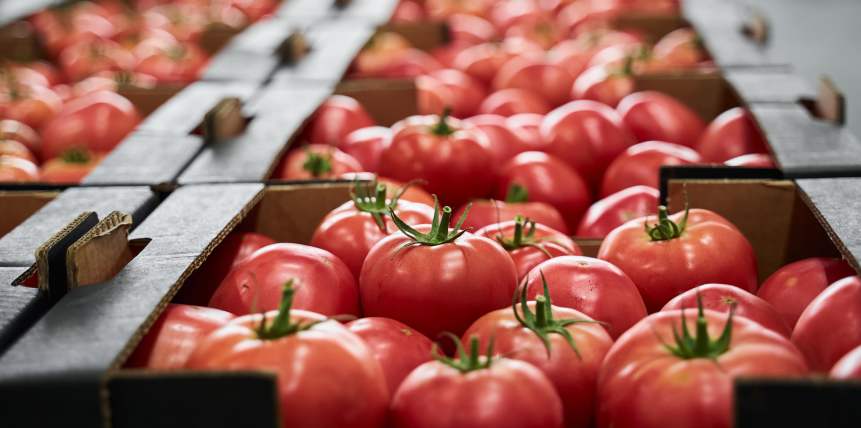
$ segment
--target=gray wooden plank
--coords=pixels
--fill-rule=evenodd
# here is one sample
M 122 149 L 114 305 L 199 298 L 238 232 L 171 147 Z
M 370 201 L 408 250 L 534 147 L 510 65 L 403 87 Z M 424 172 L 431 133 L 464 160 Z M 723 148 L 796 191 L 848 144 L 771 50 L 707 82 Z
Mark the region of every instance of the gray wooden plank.
M 82 184 L 92 186 L 117 185 L 144 185 L 154 187 L 164 187 L 174 183 L 182 172 L 198 154 L 204 145 L 203 138 L 195 135 L 182 135 L 139 133 L 134 133 L 127 138 L 113 151 L 83 180 Z

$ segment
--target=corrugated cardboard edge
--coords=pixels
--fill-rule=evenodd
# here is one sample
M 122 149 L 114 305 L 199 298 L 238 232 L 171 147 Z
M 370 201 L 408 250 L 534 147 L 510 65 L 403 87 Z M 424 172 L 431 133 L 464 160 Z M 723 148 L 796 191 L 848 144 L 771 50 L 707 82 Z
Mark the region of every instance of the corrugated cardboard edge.
M 69 247 L 66 254 L 67 284 L 70 290 L 80 285 L 87 285 L 106 281 L 114 277 L 132 258 L 128 245 L 128 231 L 132 223 L 131 215 L 113 211 L 76 242 Z M 87 260 L 87 251 L 100 251 L 104 255 L 99 262 L 108 262 L 108 265 L 94 266 L 78 266 L 79 261 L 84 264 Z M 109 248 L 118 244 L 121 248 Z M 104 245 L 108 247 L 98 248 Z
M 165 295 L 155 309 L 139 328 L 123 349 L 115 358 L 101 377 L 100 384 L 100 394 L 102 410 L 103 427 L 111 427 L 111 417 L 109 383 L 112 376 L 116 375 L 142 338 L 148 331 L 173 298 L 179 289 L 195 270 L 201 266 L 213 251 L 234 228 L 240 224 L 252 209 L 259 204 L 267 190 L 264 186 L 255 196 L 224 228 L 218 235 L 183 273 L 177 281 Z
M 37 266 L 34 264 L 14 280 L 11 285 L 14 286 L 19 286 L 34 274 L 35 274 L 37 270 Z
M 81 224 L 84 220 L 90 216 L 94 212 L 84 212 L 76 218 L 51 238 L 39 247 L 35 253 L 36 263 L 36 267 L 40 273 L 39 278 L 39 288 L 49 292 L 49 284 L 48 261 L 47 256 L 50 249 L 73 230 Z M 15 282 L 19 282 L 17 278 Z
M 845 122 L 845 95 L 839 90 L 831 79 L 827 75 L 823 75 L 820 79 L 818 87 L 818 92 L 816 102 L 817 113 L 822 119 L 838 125 L 843 125 Z
M 294 30 L 291 34 L 284 39 L 279 45 L 276 50 L 277 55 L 285 62 L 290 63 L 295 63 L 299 61 L 309 53 L 311 48 L 308 43 L 303 31 L 299 30 Z
M 810 210 L 825 230 L 828 236 L 843 257 L 852 267 L 857 272 L 861 272 L 861 264 L 854 258 L 849 250 L 839 237 L 834 231 L 831 226 L 801 186 L 796 185 L 797 189 L 797 194 Z

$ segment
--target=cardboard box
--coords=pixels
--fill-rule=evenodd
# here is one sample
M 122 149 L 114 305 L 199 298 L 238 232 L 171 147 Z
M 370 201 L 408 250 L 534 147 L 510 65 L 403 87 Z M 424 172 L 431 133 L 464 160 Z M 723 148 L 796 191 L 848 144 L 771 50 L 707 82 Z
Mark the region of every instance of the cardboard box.
M 292 19 L 301 19 L 311 25 L 323 20 L 346 20 L 361 21 L 374 26 L 383 24 L 389 21 L 399 0 L 290 0 L 284 1 L 277 12 L 277 16 Z

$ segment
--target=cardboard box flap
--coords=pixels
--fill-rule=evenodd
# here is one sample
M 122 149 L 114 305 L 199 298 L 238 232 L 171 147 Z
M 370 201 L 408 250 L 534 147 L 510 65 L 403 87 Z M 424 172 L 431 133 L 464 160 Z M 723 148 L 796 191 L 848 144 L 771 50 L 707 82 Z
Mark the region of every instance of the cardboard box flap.
M 0 204 L 4 207 L 0 212 L 0 239 L 24 221 L 59 195 L 60 191 L 49 191 L 45 192 L 33 191 L 24 191 L 20 192 L 14 191 L 5 192 L 0 190 Z
M 23 267 L 1 267 L 0 272 L 0 356 L 10 346 L 40 317 L 47 311 L 50 306 L 47 292 L 35 288 L 10 285 L 28 269 Z
M 69 247 L 66 253 L 67 283 L 68 290 L 79 286 L 88 285 L 106 281 L 114 277 L 133 257 L 129 248 L 128 231 L 132 222 L 132 216 L 115 211 L 107 216 L 76 242 Z
M 35 253 L 36 263 L 39 276 L 39 289 L 48 292 L 52 301 L 56 301 L 66 294 L 68 290 L 68 281 L 66 265 L 66 255 L 69 248 L 83 236 L 99 223 L 98 216 L 95 212 L 85 212 L 81 214 L 38 248 Z
M 417 91 L 414 79 L 356 79 L 339 83 L 335 90 L 336 94 L 349 96 L 360 102 L 370 113 L 378 125 L 385 126 L 390 126 L 398 121 L 410 116 L 418 114 Z
M 764 68 L 751 68 L 728 70 L 723 70 L 723 76 L 732 86 L 736 92 L 747 104 L 760 103 L 795 103 L 802 99 L 816 99 L 816 93 L 812 86 L 802 77 L 786 67 L 766 67 Z
M 377 28 L 377 33 L 391 32 L 402 36 L 414 47 L 426 51 L 430 51 L 434 48 L 447 44 L 450 40 L 450 32 L 448 26 L 442 22 L 422 22 L 420 23 L 398 24 L 389 23 L 382 25 Z
M 237 97 L 246 102 L 258 88 L 259 83 L 249 82 L 211 82 L 201 81 L 189 85 L 150 115 L 144 121 L 138 128 L 137 133 L 157 133 L 161 135 L 187 135 L 199 127 L 203 119 L 205 113 L 226 97 Z
M 240 98 L 234 97 L 229 97 L 221 100 L 207 112 L 204 115 L 200 128 L 202 136 L 207 143 L 213 143 L 242 134 L 245 126 L 245 119 L 242 113 L 242 108 L 243 104 Z
M 858 213 L 861 208 L 861 178 L 828 178 L 826 179 L 803 179 L 795 181 L 801 190 L 801 195 L 808 203 L 814 214 L 825 227 L 831 239 L 843 256 L 857 271 L 861 273 L 861 227 Z
M 362 21 L 338 21 L 322 23 L 309 29 L 306 34 L 306 38 L 311 48 L 307 55 L 298 62 L 285 64 L 273 74 L 273 81 L 296 80 L 315 80 L 333 82 L 340 81 L 354 58 L 374 32 L 374 27 L 363 22 Z M 292 0 L 284 4 L 293 4 Z
M 204 145 L 203 139 L 196 135 L 171 135 L 134 132 L 128 137 L 114 150 L 89 174 L 83 180 L 83 185 L 142 185 L 166 189 L 173 185 L 180 174 L 197 155 Z
M 680 180 L 688 179 L 701 180 L 782 180 L 784 177 L 782 172 L 776 168 L 755 168 L 727 166 L 723 164 L 712 164 L 708 165 L 679 165 L 669 166 L 665 165 L 660 167 L 660 183 L 659 188 L 661 196 L 659 202 L 662 205 L 667 205 L 668 189 L 668 182 L 673 179 Z
M 281 60 L 288 63 L 295 63 L 299 61 L 307 55 L 311 48 L 308 43 L 303 31 L 295 30 L 278 45 L 276 52 Z
M 750 14 L 743 28 L 743 33 L 753 41 L 760 44 L 765 44 L 768 40 L 770 36 L 770 26 L 766 17 L 762 11 L 758 10 L 753 10 Z
M 277 13 L 278 17 L 297 18 L 305 18 L 311 20 L 350 18 L 367 22 L 373 25 L 380 25 L 389 21 L 397 5 L 398 0 L 291 0 L 283 2 Z
M 279 65 L 279 58 L 271 55 L 236 50 L 226 49 L 214 56 L 201 77 L 202 81 L 224 81 L 228 82 L 237 81 L 253 82 L 259 84 L 265 82 Z
M 831 123 L 838 125 L 843 125 L 845 121 L 845 98 L 843 94 L 828 76 L 821 76 L 818 87 L 818 91 L 816 99 L 816 110 L 817 116 Z

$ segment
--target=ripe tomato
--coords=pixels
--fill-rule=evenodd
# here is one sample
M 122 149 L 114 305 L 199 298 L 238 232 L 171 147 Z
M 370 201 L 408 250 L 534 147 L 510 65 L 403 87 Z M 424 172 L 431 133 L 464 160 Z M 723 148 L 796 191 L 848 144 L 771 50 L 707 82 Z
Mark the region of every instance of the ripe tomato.
M 642 42 L 639 39 L 629 33 L 618 31 L 603 29 L 597 29 L 591 32 L 582 34 L 576 38 L 563 41 L 558 44 L 551 49 L 551 54 L 559 57 L 561 62 L 566 64 L 571 63 L 578 67 L 582 70 L 591 60 L 593 56 L 605 48 L 616 45 L 626 45 Z
M 570 98 L 576 100 L 591 100 L 600 102 L 614 108 L 625 98 L 635 92 L 635 82 L 632 76 L 628 73 L 618 70 L 611 66 L 601 65 L 589 68 L 580 74 L 575 81 L 572 88 Z
M 632 94 L 620 101 L 617 110 L 625 123 L 634 134 L 639 142 L 658 140 L 693 148 L 705 128 L 705 124 L 698 114 L 682 103 L 668 95 L 654 91 L 645 91 Z
M 629 147 L 637 143 L 616 112 L 608 106 L 594 101 L 581 100 L 568 103 L 550 112 L 545 118 L 540 129 L 546 152 L 564 161 L 578 172 L 593 188 L 598 189 L 606 169 L 615 158 Z
M 130 71 L 135 65 L 136 61 L 134 56 L 117 43 L 109 40 L 96 40 L 80 42 L 69 46 L 62 51 L 59 57 L 59 65 L 70 82 L 75 82 L 101 71 Z
M 550 61 L 546 54 L 536 52 L 521 55 L 508 61 L 500 68 L 493 81 L 493 89 L 498 90 L 514 88 L 527 90 L 541 96 L 550 105 L 555 107 L 563 104 L 569 100 L 569 92 L 574 82 L 574 77 L 566 69 Z
M 378 76 L 393 78 L 403 78 L 414 77 L 442 69 L 442 65 L 432 56 L 428 53 L 418 49 L 410 48 L 393 58 L 384 68 L 380 70 Z
M 461 218 L 469 206 L 470 216 L 463 222 L 463 227 L 467 228 L 480 229 L 490 225 L 515 219 L 516 216 L 521 215 L 534 221 L 566 235 L 568 234 L 568 227 L 559 211 L 552 206 L 541 202 L 528 202 L 528 192 L 521 186 L 514 184 L 510 187 L 504 202 L 500 200 L 475 200 L 468 205 L 461 206 L 453 214 L 453 218 Z
M 452 116 L 456 118 L 467 118 L 473 116 L 486 95 L 486 91 L 481 82 L 458 70 L 454 69 L 444 69 L 432 72 L 429 75 L 435 78 L 451 91 L 452 99 L 449 105 L 452 109 Z M 441 114 L 444 110 L 445 105 L 442 109 L 426 114 Z
M 37 156 L 41 153 L 41 138 L 31 127 L 15 120 L 4 119 L 0 121 L 0 140 L 9 140 L 18 142 L 22 144 L 32 153 Z
M 417 428 L 444 427 L 455 428 L 484 427 L 561 428 L 563 424 L 563 413 L 561 401 L 550 380 L 535 366 L 521 361 L 505 358 L 493 360 L 493 344 L 491 340 L 485 357 L 479 355 L 478 338 L 472 337 L 470 354 L 460 351 L 460 359 L 456 360 L 435 356 L 436 361 L 427 362 L 415 369 L 403 382 L 394 395 L 390 407 L 389 427 L 396 428 Z M 458 349 L 464 349 L 455 336 Z
M 412 0 L 400 0 L 392 14 L 390 22 L 394 24 L 414 24 L 423 22 L 426 18 L 423 5 Z
M 474 232 L 477 236 L 483 236 L 496 241 L 506 250 L 514 263 L 516 268 L 518 280 L 522 280 L 534 267 L 548 260 L 556 257 L 574 255 L 583 255 L 578 245 L 564 234 L 542 224 L 537 223 L 532 219 L 517 215 L 515 220 L 507 221 L 487 226 Z
M 562 215 L 570 230 L 574 230 L 583 214 L 588 208 L 592 201 L 590 192 L 586 183 L 580 175 L 561 160 L 548 154 L 533 151 L 521 153 L 502 165 L 499 171 L 497 185 L 494 195 L 495 199 L 504 199 L 511 185 L 516 184 L 525 188 L 528 192 L 530 201 L 547 203 L 557 209 Z
M 402 220 L 411 224 L 430 224 L 435 213 L 432 207 L 424 204 L 398 200 L 400 191 L 396 191 L 395 196 L 391 199 L 387 199 L 387 185 L 379 184 L 375 180 L 371 183 L 363 184 L 356 182 L 356 192 L 351 192 L 353 200 L 345 203 L 328 214 L 317 227 L 310 241 L 310 245 L 330 252 L 344 262 L 357 280 L 366 257 L 374 245 L 387 236 L 399 230 L 389 216 L 390 210 L 394 211 Z
M 562 401 L 565 424 L 569 428 L 589 427 L 592 420 L 596 386 L 601 363 L 614 342 L 609 335 L 587 315 L 572 309 L 551 305 L 550 295 L 545 281 L 544 294 L 536 297 L 536 301 L 527 303 L 524 288 L 519 309 L 515 303 L 513 310 L 503 309 L 492 312 L 480 318 L 465 333 L 463 338 L 479 336 L 479 346 L 486 346 L 490 341 L 494 341 L 494 355 L 527 362 L 541 370 L 553 384 Z
M 669 33 L 659 40 L 653 48 L 653 56 L 657 59 L 671 66 L 680 67 L 686 67 L 693 66 L 706 59 L 702 41 L 692 28 L 680 28 Z
M 587 315 L 592 319 L 606 323 L 605 328 L 614 340 L 642 319 L 647 316 L 646 308 L 634 283 L 620 269 L 606 261 L 575 255 L 554 258 L 544 262 L 533 268 L 522 282 L 522 287 L 527 288 L 527 298 L 533 299 L 541 293 L 542 285 L 546 278 L 549 289 L 553 296 L 556 306 L 574 309 Z
M 207 62 L 206 54 L 196 45 L 191 43 L 186 43 L 156 38 L 150 38 L 138 44 L 135 48 L 133 53 L 137 60 L 137 64 L 134 69 L 136 72 L 152 76 L 161 82 L 191 82 L 199 79 L 201 70 Z
M 478 109 L 478 114 L 494 114 L 506 117 L 521 114 L 535 114 L 543 116 L 549 112 L 551 108 L 547 102 L 540 96 L 529 91 L 520 89 L 504 89 L 493 93 L 483 100 Z
M 858 276 L 852 276 L 840 280 L 828 287 L 812 301 L 800 316 L 792 334 L 792 343 L 801 351 L 813 372 L 828 373 L 839 359 L 856 347 L 861 346 L 861 281 Z
M 392 199 L 396 191 L 403 188 L 407 189 L 400 194 L 399 200 L 422 203 L 429 206 L 433 205 L 435 201 L 432 195 L 428 193 L 417 184 L 406 187 L 406 183 L 388 178 L 365 172 L 361 173 L 351 173 L 342 175 L 340 178 L 350 180 L 358 179 L 368 181 L 377 180 L 378 184 L 385 184 L 387 187 L 387 199 Z
M 840 359 L 833 367 L 829 374 L 829 378 L 842 379 L 849 379 L 847 378 L 861 379 L 861 346 L 858 347 L 849 352 Z
M 22 182 L 39 181 L 41 173 L 39 167 L 32 162 L 15 156 L 0 155 L 0 182 Z
M 607 169 L 601 184 L 601 197 L 609 196 L 627 188 L 642 185 L 658 189 L 660 184 L 660 166 L 665 165 L 685 165 L 703 163 L 701 156 L 695 150 L 679 145 L 657 141 L 651 141 L 633 145 L 627 149 L 614 160 Z
M 756 259 L 751 245 L 736 227 L 724 218 L 713 212 L 701 209 L 686 210 L 669 216 L 666 207 L 659 206 L 656 226 L 647 226 L 653 216 L 632 220 L 610 232 L 600 246 L 598 258 L 610 262 L 626 273 L 637 286 L 650 313 L 657 312 L 674 297 L 703 284 L 715 283 L 731 285 L 755 294 L 758 284 L 758 273 Z M 644 238 L 644 223 L 647 232 Z
M 812 301 L 830 285 L 839 280 L 856 274 L 855 270 L 844 260 L 821 257 L 806 259 L 789 264 L 776 271 L 765 280 L 757 292 L 757 296 L 775 307 L 792 327 L 796 325 L 802 313 Z
M 660 311 L 674 310 L 693 307 L 698 297 L 702 299 L 703 307 L 710 310 L 727 313 L 733 310 L 736 317 L 743 317 L 754 321 L 762 326 L 779 334 L 787 339 L 791 336 L 792 328 L 775 308 L 765 301 L 737 287 L 723 284 L 707 284 L 685 292 L 669 301 Z
M 377 125 L 365 108 L 355 99 L 341 95 L 333 95 L 319 107 L 312 122 L 308 128 L 308 142 L 313 145 L 317 144 L 324 145 L 334 145 L 340 148 L 348 134 L 358 129 Z
M 168 369 L 179 369 L 183 368 L 194 349 L 212 332 L 222 327 L 235 318 L 233 314 L 216 309 L 179 304 L 169 303 L 162 313 L 141 340 L 124 366 L 130 368 Z
M 462 41 L 455 41 L 433 48 L 430 52 L 431 56 L 439 62 L 442 67 L 450 69 L 455 68 L 454 63 L 457 56 L 464 50 L 475 45 Z
M 283 427 L 379 427 L 384 422 L 389 395 L 384 374 L 372 351 L 364 341 L 337 322 L 316 313 L 291 309 L 293 294 L 304 292 L 293 288 L 289 280 L 284 288 L 280 310 L 265 313 L 268 325 L 263 323 L 264 315 L 248 315 L 237 318 L 224 327 L 207 336 L 191 355 L 186 366 L 193 369 L 247 369 L 274 370 L 277 374 L 277 383 Z
M 420 115 L 441 114 L 447 108 L 451 108 L 454 103 L 454 95 L 451 89 L 438 79 L 428 75 L 420 75 L 415 78 L 416 93 L 418 112 Z
M 424 225 L 413 229 L 392 214 L 392 218 L 401 231 L 385 238 L 372 248 L 365 261 L 359 279 L 362 308 L 367 316 L 382 316 L 406 323 L 429 337 L 436 337 L 443 332 L 462 334 L 472 322 L 488 312 L 507 306 L 516 286 L 516 272 L 514 264 L 504 249 L 489 239 L 461 231 L 459 222 L 450 232 L 448 227 L 452 209 L 444 207 L 441 221 L 435 214 L 432 226 Z
M 524 20 L 508 28 L 505 32 L 505 37 L 521 37 L 532 41 L 538 44 L 544 49 L 549 49 L 562 40 L 566 38 L 564 32 L 557 26 L 553 20 L 545 16 L 537 16 Z
M 381 175 L 405 182 L 417 179 L 424 179 L 427 183 L 424 187 L 427 191 L 438 196 L 446 204 L 461 205 L 473 197 L 486 197 L 492 186 L 492 168 L 494 159 L 491 151 L 490 142 L 486 134 L 468 123 L 449 117 L 445 114 L 441 117 L 435 115 L 409 117 L 392 126 L 394 134 L 391 143 L 383 149 L 380 168 Z
M 603 238 L 614 229 L 635 218 L 641 218 L 648 215 L 651 207 L 657 207 L 660 193 L 657 189 L 647 186 L 633 186 L 606 197 L 592 204 L 584 215 L 577 229 L 575 236 L 584 237 Z
M 472 45 L 476 45 L 489 42 L 497 37 L 496 29 L 487 20 L 477 16 L 466 14 L 454 14 L 447 17 L 445 21 L 449 29 L 451 42 L 463 42 Z
M 741 156 L 727 160 L 724 164 L 730 166 L 737 166 L 755 168 L 775 168 L 776 166 L 773 160 L 769 155 L 762 153 L 756 153 Z
M 38 73 L 45 77 L 49 87 L 64 83 L 66 82 L 65 78 L 56 66 L 45 60 L 34 60 L 36 61 L 29 62 L 24 65 L 25 67 Z
M 456 14 L 468 14 L 482 17 L 486 16 L 490 9 L 491 3 L 486 0 L 425 0 L 424 5 L 430 18 L 436 20 Z
M 489 85 L 502 67 L 511 59 L 523 53 L 543 51 L 542 47 L 536 43 L 521 37 L 510 37 L 499 43 L 487 43 L 464 49 L 455 59 L 453 64 L 455 68 Z
M 744 155 L 759 153 L 767 153 L 764 141 L 745 109 L 741 107 L 736 107 L 721 114 L 708 126 L 699 138 L 694 148 L 701 154 L 704 160 L 708 162 L 719 163 Z
M 49 160 L 42 165 L 42 171 L 41 180 L 46 182 L 55 183 L 80 183 L 102 160 L 104 156 L 99 153 L 94 153 L 73 147 L 68 150 L 57 157 Z
M 380 364 L 384 373 L 389 392 L 393 394 L 402 382 L 415 368 L 424 363 L 432 360 L 431 354 L 433 346 L 433 342 L 421 333 L 400 322 L 388 318 L 373 317 L 355 320 L 346 324 L 347 329 L 362 338 L 369 346 L 375 358 Z
M 510 159 L 520 153 L 532 150 L 538 150 L 540 147 L 533 146 L 528 143 L 529 135 L 521 131 L 519 133 L 512 130 L 506 125 L 506 118 L 500 115 L 486 114 L 471 117 L 463 122 L 473 125 L 485 133 L 489 137 L 491 151 L 495 158 L 496 166 Z
M 0 140 L 0 156 L 12 156 L 21 158 L 29 161 L 35 164 L 37 161 L 32 152 L 22 143 L 12 140 Z
M 523 113 L 509 116 L 506 120 L 506 126 L 514 132 L 522 136 L 527 143 L 538 151 L 543 151 L 544 147 L 544 142 L 541 136 L 540 127 L 544 119 L 544 115 L 531 113 Z
M 382 149 L 391 139 L 392 133 L 390 128 L 378 126 L 372 126 L 358 129 L 347 135 L 339 149 L 356 159 L 361 166 L 361 171 L 372 172 L 378 172 Z
M 20 84 L 0 87 L 0 117 L 22 123 L 34 129 L 38 129 L 55 116 L 62 106 L 62 101 L 59 96 L 50 89 L 40 86 Z
M 615 343 L 605 358 L 599 375 L 596 412 L 597 428 L 703 427 L 730 428 L 733 418 L 733 380 L 738 377 L 772 377 L 803 376 L 808 370 L 801 354 L 788 340 L 748 319 L 703 309 L 700 304 L 699 318 L 693 319 L 682 311 L 661 312 L 647 317 L 632 328 Z
M 272 175 L 271 179 L 294 180 L 305 180 L 328 179 L 336 178 L 344 174 L 352 172 L 358 172 L 362 170 L 361 164 L 353 157 L 330 145 L 318 144 L 313 144 L 300 148 L 294 149 L 286 154 Z
M 57 57 L 63 49 L 76 43 L 87 41 L 95 41 L 112 38 L 116 35 L 116 30 L 112 23 L 104 17 L 94 13 L 82 12 L 74 12 L 67 16 L 51 16 L 42 24 L 37 24 L 49 54 L 53 58 Z
M 358 287 L 348 267 L 339 259 L 328 251 L 304 245 L 287 243 L 280 243 L 267 246 L 253 253 L 231 271 L 214 292 L 207 306 L 228 311 L 236 315 L 250 314 L 253 306 L 257 312 L 271 310 L 278 307 L 281 298 L 282 286 L 292 279 L 296 281 L 298 288 L 295 300 L 295 307 L 329 316 L 346 314 L 361 316 L 358 295 Z
M 48 159 L 58 156 L 72 147 L 85 147 L 94 152 L 108 152 L 118 145 L 141 121 L 141 117 L 132 103 L 120 95 L 107 91 L 97 91 L 85 95 L 66 104 L 43 128 L 43 142 L 42 159 Z
M 411 48 L 411 45 L 407 39 L 398 34 L 389 32 L 375 34 L 368 42 L 357 56 L 354 62 L 355 69 L 359 74 L 369 76 L 376 76 L 396 58 L 402 55 L 407 50 Z

